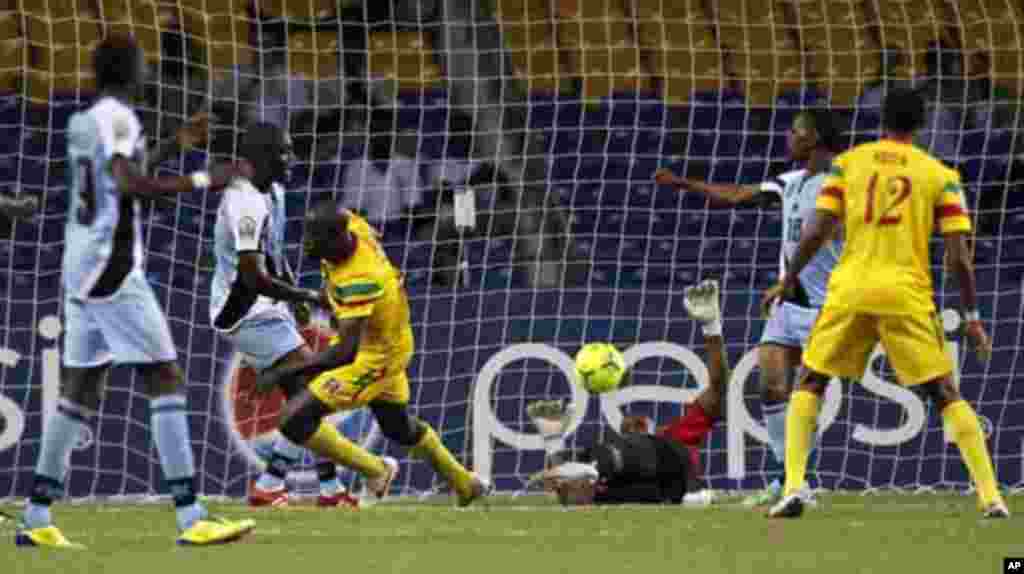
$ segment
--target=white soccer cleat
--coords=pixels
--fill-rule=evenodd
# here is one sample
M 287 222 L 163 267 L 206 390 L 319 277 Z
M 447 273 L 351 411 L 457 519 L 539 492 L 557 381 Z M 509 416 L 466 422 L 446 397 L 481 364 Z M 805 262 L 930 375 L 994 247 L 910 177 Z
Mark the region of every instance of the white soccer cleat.
M 983 519 L 1005 519 L 1010 517 L 1010 513 L 1005 503 L 1001 501 L 989 505 L 983 512 Z
M 685 508 L 706 508 L 714 504 L 717 498 L 715 491 L 708 489 L 704 489 L 699 491 L 691 493 L 687 493 L 684 497 L 682 504 Z
M 767 514 L 768 518 L 799 518 L 803 514 L 805 502 L 801 493 L 785 496 L 776 504 L 770 508 Z
M 382 460 L 387 469 L 382 476 L 374 478 L 368 478 L 366 484 L 367 490 L 378 499 L 382 499 L 388 494 L 391 485 L 398 473 L 399 468 L 398 461 L 394 458 L 384 456 Z
M 688 287 L 684 290 L 684 305 L 689 315 L 699 322 L 706 324 L 720 320 L 721 316 L 719 297 L 719 285 L 717 281 L 709 279 L 700 282 L 696 285 Z

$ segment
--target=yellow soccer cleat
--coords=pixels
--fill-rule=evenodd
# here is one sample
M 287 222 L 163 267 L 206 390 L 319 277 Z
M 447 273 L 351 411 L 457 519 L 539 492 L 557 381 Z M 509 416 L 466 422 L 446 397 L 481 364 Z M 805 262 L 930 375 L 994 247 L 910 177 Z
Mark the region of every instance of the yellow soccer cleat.
M 191 546 L 200 546 L 224 544 L 236 541 L 253 530 L 255 522 L 250 519 L 235 521 L 216 518 L 208 518 L 199 520 L 181 534 L 177 540 L 178 545 Z
M 57 527 L 52 525 L 47 527 L 32 529 L 20 529 L 16 532 L 15 539 L 15 545 L 21 547 L 37 547 L 56 548 L 76 550 L 84 550 L 86 546 L 76 543 L 70 542 Z

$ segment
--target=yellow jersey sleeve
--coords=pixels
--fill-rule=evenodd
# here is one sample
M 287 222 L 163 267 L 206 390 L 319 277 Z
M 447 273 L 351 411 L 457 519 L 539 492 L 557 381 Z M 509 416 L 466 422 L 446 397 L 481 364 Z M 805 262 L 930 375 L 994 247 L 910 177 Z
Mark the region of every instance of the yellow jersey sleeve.
M 819 192 L 816 201 L 816 209 L 830 212 L 841 218 L 844 211 L 844 199 L 847 188 L 844 172 L 844 155 L 840 155 L 834 159 L 832 164 Z
M 947 234 L 961 232 L 970 233 L 972 226 L 966 208 L 963 189 L 959 174 L 952 170 L 946 170 L 935 208 L 935 217 L 940 233 Z

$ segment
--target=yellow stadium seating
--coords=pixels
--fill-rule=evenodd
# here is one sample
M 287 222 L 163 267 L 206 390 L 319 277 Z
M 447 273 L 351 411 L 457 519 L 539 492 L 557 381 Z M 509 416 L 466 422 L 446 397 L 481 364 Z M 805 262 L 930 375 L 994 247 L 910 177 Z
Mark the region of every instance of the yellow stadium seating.
M 336 2 L 332 0 L 259 0 L 258 5 L 260 13 L 263 17 L 284 18 L 292 20 L 313 20 L 323 18 L 328 18 L 336 14 Z
M 400 88 L 416 89 L 440 84 L 440 70 L 433 58 L 433 49 L 429 41 L 429 36 L 418 32 L 376 32 L 370 36 L 369 74 L 397 80 Z
M 609 96 L 619 91 L 650 89 L 650 79 L 642 72 L 640 51 L 634 47 L 628 46 L 593 48 L 571 53 L 571 68 L 580 79 L 582 84 L 581 96 L 587 100 L 594 100 Z
M 251 20 L 245 12 L 205 12 L 188 9 L 185 13 L 185 28 L 205 57 L 205 62 L 210 70 L 222 70 L 252 64 L 257 56 L 251 40 L 250 28 Z
M 300 74 L 308 78 L 317 79 L 333 79 L 339 77 L 339 49 L 337 32 L 303 32 L 290 34 L 288 38 L 288 48 L 289 70 L 291 74 Z
M 694 91 L 719 90 L 722 86 L 722 70 L 721 53 L 709 29 L 700 22 L 683 27 L 673 28 L 671 35 L 665 38 L 660 46 L 646 49 L 647 60 L 651 62 L 651 73 L 661 80 L 662 96 L 667 100 L 674 103 L 689 101 Z
M 803 81 L 801 70 L 801 57 L 793 36 L 785 21 L 783 10 L 773 2 L 762 0 L 736 0 L 718 5 L 715 23 L 720 48 L 730 56 L 725 60 L 726 72 L 741 80 L 749 100 L 758 105 L 770 104 L 785 89 L 798 88 Z
M 556 92 L 565 87 L 565 83 L 568 76 L 562 69 L 559 56 L 560 52 L 552 42 L 525 46 L 517 46 L 511 47 L 511 57 L 516 75 L 521 79 L 526 82 L 530 91 L 549 92 Z
M 544 21 L 549 19 L 549 7 L 548 0 L 496 0 L 495 5 L 495 18 L 499 21 L 514 21 L 529 22 Z
M 10 91 L 18 89 L 21 79 L 25 61 L 25 43 L 23 38 L 15 37 L 6 37 L 0 41 L 0 89 Z

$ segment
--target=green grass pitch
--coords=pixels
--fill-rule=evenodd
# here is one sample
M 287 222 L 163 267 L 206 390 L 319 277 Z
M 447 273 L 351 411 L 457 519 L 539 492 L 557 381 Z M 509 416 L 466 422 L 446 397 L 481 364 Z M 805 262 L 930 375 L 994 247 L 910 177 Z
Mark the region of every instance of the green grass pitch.
M 195 574 L 302 573 L 517 574 L 642 572 L 646 574 L 786 573 L 799 572 L 872 574 L 913 572 L 918 573 L 979 574 L 1001 572 L 1003 556 L 1024 556 L 1024 530 L 1016 517 L 1006 521 L 981 521 L 973 497 L 950 495 L 872 495 L 831 494 L 823 496 L 820 506 L 797 521 L 769 521 L 759 513 L 728 502 L 705 509 L 621 507 L 564 509 L 538 498 L 496 498 L 488 505 L 460 511 L 440 504 L 405 502 L 385 503 L 359 511 L 319 510 L 307 505 L 275 510 L 252 510 L 238 504 L 213 504 L 212 510 L 222 516 L 255 518 L 256 530 L 240 543 L 212 548 L 177 548 L 173 543 L 173 515 L 167 505 L 61 505 L 54 512 L 69 539 L 89 545 L 89 550 L 77 552 L 14 548 L 12 524 L 0 524 L 0 573 Z M 1024 512 L 1020 496 L 1009 499 L 1011 511 Z M 10 505 L 1 509 L 11 514 L 19 510 Z

